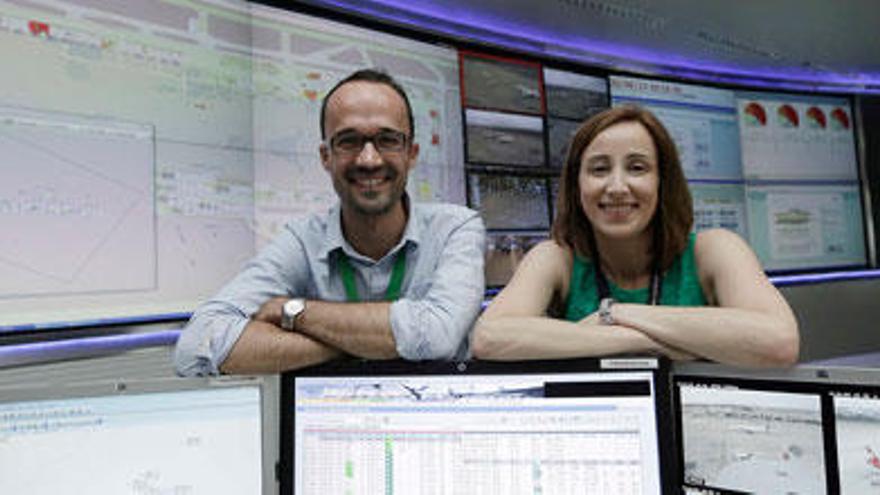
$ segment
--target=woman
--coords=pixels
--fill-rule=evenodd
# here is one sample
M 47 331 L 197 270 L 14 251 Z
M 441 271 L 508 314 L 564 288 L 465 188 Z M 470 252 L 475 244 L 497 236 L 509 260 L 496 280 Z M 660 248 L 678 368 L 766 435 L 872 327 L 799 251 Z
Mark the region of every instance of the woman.
M 472 351 L 476 358 L 504 360 L 558 358 L 636 353 L 662 354 L 675 359 L 702 359 L 747 366 L 791 365 L 797 361 L 799 342 L 797 322 L 787 303 L 766 277 L 754 253 L 737 234 L 719 228 L 690 234 L 693 217 L 691 199 L 672 138 L 653 114 L 639 107 L 625 106 L 609 109 L 588 120 L 574 136 L 561 178 L 557 215 L 552 228 L 551 239 L 534 247 L 523 260 L 508 285 L 500 292 L 478 321 L 472 337 Z

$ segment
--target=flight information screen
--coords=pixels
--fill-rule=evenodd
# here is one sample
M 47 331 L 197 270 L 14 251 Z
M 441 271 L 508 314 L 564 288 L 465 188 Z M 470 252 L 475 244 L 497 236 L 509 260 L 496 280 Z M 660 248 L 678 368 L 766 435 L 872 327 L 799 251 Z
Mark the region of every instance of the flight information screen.
M 506 494 L 581 493 L 587 486 L 601 493 L 634 494 L 660 494 L 661 477 L 656 410 L 656 395 L 650 371 L 611 373 L 560 373 L 445 376 L 295 377 L 293 403 L 284 405 L 292 416 L 292 437 L 281 440 L 292 450 L 293 487 L 282 487 L 283 493 L 300 495 L 331 493 L 502 493 Z
M 736 232 L 749 242 L 766 269 L 779 271 L 864 266 L 867 260 L 862 202 L 851 109 L 848 98 L 741 91 L 647 79 L 613 76 L 609 79 L 613 105 L 638 104 L 652 110 L 668 129 L 678 149 L 694 202 L 695 230 L 722 227 Z

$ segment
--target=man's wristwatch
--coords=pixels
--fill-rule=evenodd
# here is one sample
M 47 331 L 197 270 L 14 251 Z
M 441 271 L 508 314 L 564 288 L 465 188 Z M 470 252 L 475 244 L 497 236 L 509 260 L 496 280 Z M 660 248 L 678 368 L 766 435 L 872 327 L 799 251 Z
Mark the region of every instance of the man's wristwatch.
M 299 298 L 294 298 L 285 302 L 282 307 L 281 324 L 281 328 L 290 331 L 295 331 L 296 318 L 305 310 L 305 299 Z
M 613 325 L 614 321 L 611 312 L 611 308 L 615 299 L 608 297 L 601 299 L 598 310 L 598 315 L 600 324 L 605 325 Z

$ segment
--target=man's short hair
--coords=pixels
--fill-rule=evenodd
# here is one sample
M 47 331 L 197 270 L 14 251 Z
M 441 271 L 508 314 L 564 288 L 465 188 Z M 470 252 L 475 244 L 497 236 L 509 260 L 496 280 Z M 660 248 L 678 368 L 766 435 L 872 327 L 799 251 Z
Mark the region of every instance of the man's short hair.
M 411 141 L 414 136 L 414 121 L 412 109 L 408 98 L 402 86 L 391 76 L 385 72 L 379 69 L 368 68 L 356 71 L 340 81 L 326 94 L 322 102 L 320 117 L 320 126 L 321 140 L 326 139 L 324 123 L 325 125 L 326 110 L 328 102 L 334 93 L 342 86 L 348 83 L 361 81 L 384 84 L 392 88 L 404 101 L 407 113 L 409 128 L 409 137 Z

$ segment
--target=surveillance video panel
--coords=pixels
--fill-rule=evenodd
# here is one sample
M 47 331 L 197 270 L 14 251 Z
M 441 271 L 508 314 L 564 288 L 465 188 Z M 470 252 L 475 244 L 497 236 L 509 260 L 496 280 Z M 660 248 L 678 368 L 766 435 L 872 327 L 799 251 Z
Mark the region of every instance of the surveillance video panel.
M 605 78 L 590 76 L 544 67 L 544 82 L 546 95 L 548 116 L 563 118 L 581 122 L 609 107 L 608 84 Z
M 501 165 L 543 167 L 545 162 L 543 131 L 543 120 L 539 117 L 467 109 L 465 113 L 467 150 L 466 159 L 467 163 L 496 164 Z
M 469 177 L 470 206 L 480 211 L 488 230 L 545 231 L 549 229 L 548 193 L 546 179 L 542 177 L 522 176 L 476 172 L 470 172 Z
M 487 287 L 501 287 L 507 284 L 521 261 L 529 250 L 541 241 L 548 239 L 548 234 L 510 233 L 493 232 L 488 235 L 488 244 L 486 253 L 485 274 Z
M 547 118 L 548 138 L 549 160 L 550 167 L 561 168 L 564 166 L 572 139 L 583 122 L 550 117 Z
M 494 58 L 463 52 L 461 65 L 463 83 L 464 103 L 466 107 L 535 114 L 542 114 L 544 110 L 542 92 L 540 64 L 534 63 Z
M 874 390 L 868 393 L 858 393 L 832 392 L 834 412 L 840 493 L 873 493 L 880 492 L 880 395 Z
M 755 493 L 826 493 L 826 468 L 820 394 L 765 390 L 733 385 L 678 382 L 682 433 L 684 482 L 686 486 Z

